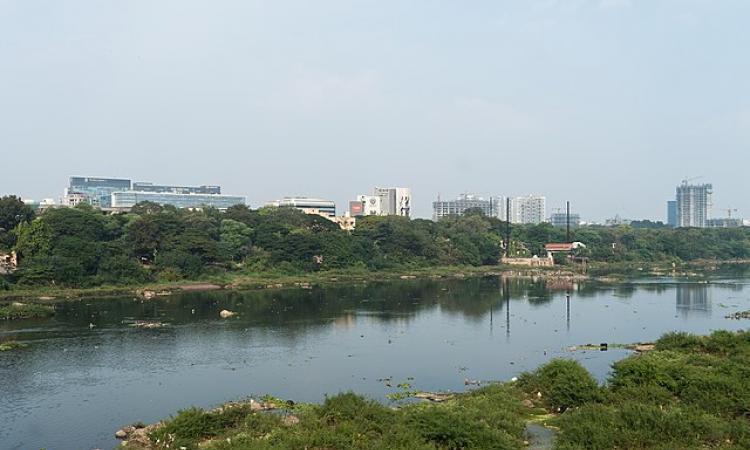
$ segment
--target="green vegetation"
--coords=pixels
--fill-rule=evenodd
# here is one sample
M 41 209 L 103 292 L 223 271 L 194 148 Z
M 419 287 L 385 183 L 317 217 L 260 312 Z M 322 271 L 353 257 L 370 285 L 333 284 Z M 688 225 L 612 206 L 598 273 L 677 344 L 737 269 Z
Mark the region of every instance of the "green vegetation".
M 614 371 L 602 398 L 585 402 L 578 408 L 570 410 L 554 421 L 562 429 L 555 448 L 562 449 L 636 448 L 641 449 L 750 449 L 750 423 L 747 419 L 750 403 L 750 332 L 732 333 L 719 330 L 708 337 L 699 337 L 682 333 L 667 334 L 657 342 L 655 351 L 628 358 L 614 364 Z
M 20 259 L 19 269 L 10 275 L 0 276 L 0 290 L 17 291 L 32 289 L 89 289 L 101 286 L 133 286 L 154 283 L 172 283 L 187 280 L 227 280 L 264 276 L 304 276 L 317 273 L 402 271 L 449 266 L 496 266 L 501 256 L 505 223 L 495 218 L 489 218 L 476 211 L 437 222 L 399 217 L 367 217 L 359 219 L 356 230 L 350 233 L 341 230 L 333 222 L 289 208 L 263 208 L 255 211 L 238 205 L 225 212 L 210 209 L 191 211 L 145 203 L 136 206 L 130 213 L 109 215 L 87 206 L 49 210 L 37 217 L 15 197 L 4 197 L 0 203 L 0 249 L 17 251 Z M 668 264 L 705 259 L 722 260 L 750 258 L 750 229 L 688 229 L 636 228 L 624 227 L 584 227 L 574 231 L 573 239 L 587 244 L 576 255 L 590 259 L 593 270 L 601 270 L 601 264 L 627 266 L 646 262 Z M 542 224 L 534 226 L 513 226 L 512 256 L 542 255 L 545 243 L 565 241 L 564 230 Z
M 571 408 L 576 408 L 588 403 L 600 401 L 603 397 L 602 391 L 596 381 L 581 365 L 574 361 L 563 359 L 554 359 L 532 373 L 523 373 L 519 379 L 519 385 L 526 392 L 532 394 L 542 394 L 541 399 L 544 406 L 552 412 L 563 412 Z
M 210 412 L 195 408 L 185 410 L 150 430 L 148 437 L 130 448 L 199 448 L 229 450 L 282 449 L 462 449 L 524 449 L 524 426 L 528 421 L 543 422 L 558 429 L 555 450 L 607 449 L 611 448 L 653 450 L 682 449 L 711 449 L 737 450 L 750 448 L 750 332 L 719 331 L 705 338 L 682 333 L 670 333 L 658 340 L 654 351 L 634 355 L 614 364 L 612 376 L 606 385 L 600 386 L 578 362 L 556 358 L 533 372 L 522 374 L 516 383 L 495 384 L 463 394 L 458 394 L 443 403 L 409 403 L 393 409 L 349 392 L 325 399 L 323 405 L 292 405 L 271 397 L 267 401 L 283 406 L 274 412 L 258 411 L 248 403 L 232 405 Z
M 54 309 L 49 306 L 39 304 L 25 303 L 13 303 L 4 305 L 0 304 L 0 320 L 13 320 L 48 317 L 54 314 Z
M 149 433 L 150 448 L 199 448 L 229 450 L 252 449 L 386 449 L 416 450 L 453 449 L 517 449 L 523 446 L 524 422 L 531 410 L 521 405 L 521 393 L 511 386 L 492 385 L 440 404 L 412 404 L 394 409 L 351 393 L 344 393 L 328 398 L 320 405 L 296 405 L 280 414 L 254 411 L 249 404 L 233 405 L 209 412 L 196 408 L 182 411 Z
M 12 341 L 8 341 L 0 342 L 0 352 L 4 352 L 9 351 L 26 348 L 29 345 L 22 343 L 17 342 L 10 340 Z

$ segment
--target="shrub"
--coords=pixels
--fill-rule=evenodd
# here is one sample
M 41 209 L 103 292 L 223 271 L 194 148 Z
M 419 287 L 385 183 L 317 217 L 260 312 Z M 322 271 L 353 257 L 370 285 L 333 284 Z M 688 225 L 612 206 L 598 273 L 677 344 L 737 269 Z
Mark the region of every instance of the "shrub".
M 523 373 L 519 379 L 520 386 L 528 393 L 534 395 L 541 392 L 544 403 L 548 408 L 554 411 L 564 411 L 570 408 L 580 406 L 586 403 L 601 401 L 603 397 L 602 390 L 594 378 L 578 362 L 564 359 L 554 359 L 531 373 Z
M 671 332 L 665 334 L 656 341 L 656 350 L 663 350 L 686 351 L 696 350 L 702 346 L 702 338 L 686 332 Z
M 408 415 L 408 424 L 424 441 L 434 444 L 436 448 L 451 450 L 470 449 L 514 449 L 519 445 L 514 439 L 500 429 L 489 426 L 486 422 L 479 420 L 474 420 L 461 408 L 453 408 L 441 406 L 434 406 L 426 408 L 413 408 Z

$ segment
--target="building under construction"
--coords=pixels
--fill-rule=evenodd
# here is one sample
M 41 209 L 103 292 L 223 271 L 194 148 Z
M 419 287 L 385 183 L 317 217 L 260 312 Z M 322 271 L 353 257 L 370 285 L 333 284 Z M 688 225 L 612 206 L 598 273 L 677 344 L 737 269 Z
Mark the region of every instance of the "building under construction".
M 703 228 L 708 227 L 708 219 L 711 206 L 712 184 L 704 184 L 696 185 L 688 184 L 688 180 L 684 180 L 676 189 L 677 223 L 677 227 L 692 227 Z

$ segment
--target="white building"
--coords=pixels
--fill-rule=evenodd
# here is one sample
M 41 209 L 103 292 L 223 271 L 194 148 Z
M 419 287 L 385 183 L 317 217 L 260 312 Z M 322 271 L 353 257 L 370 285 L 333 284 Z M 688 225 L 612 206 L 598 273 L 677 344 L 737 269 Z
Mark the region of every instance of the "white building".
M 298 209 L 307 214 L 319 215 L 328 218 L 332 218 L 336 216 L 336 211 L 335 202 L 328 200 L 318 198 L 302 197 L 284 197 L 283 199 L 270 202 L 265 206 L 276 207 L 291 207 Z
M 485 216 L 499 218 L 505 220 L 505 201 L 503 197 L 491 197 L 488 199 L 472 194 L 465 193 L 460 195 L 454 200 L 441 200 L 440 198 L 435 202 L 433 202 L 433 220 L 439 220 L 445 217 L 463 215 L 466 210 L 473 209 L 480 209 Z
M 361 215 L 384 215 L 383 211 L 381 198 L 377 196 L 367 195 L 359 195 L 357 198 L 357 202 L 361 203 Z
M 393 215 L 410 217 L 411 205 L 411 188 L 391 187 L 385 188 L 375 187 L 373 195 L 359 195 L 356 201 L 350 202 L 350 211 L 353 216 L 368 215 L 378 215 L 382 216 Z
M 411 188 L 395 187 L 389 187 L 385 188 L 379 187 L 374 187 L 374 195 L 381 198 L 381 215 L 393 215 L 409 217 L 410 215 L 411 197 Z
M 511 198 L 510 213 L 512 223 L 525 224 L 538 224 L 544 222 L 546 217 L 546 199 L 544 196 L 532 195 L 522 197 L 517 197 Z

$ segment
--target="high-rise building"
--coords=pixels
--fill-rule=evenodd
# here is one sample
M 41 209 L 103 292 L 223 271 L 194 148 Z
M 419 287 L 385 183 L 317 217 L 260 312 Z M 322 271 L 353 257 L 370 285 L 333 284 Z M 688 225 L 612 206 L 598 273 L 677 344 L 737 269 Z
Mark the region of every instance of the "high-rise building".
M 491 197 L 487 199 L 471 194 L 460 194 L 456 200 L 438 200 L 433 203 L 433 220 L 439 220 L 445 217 L 452 216 L 462 216 L 466 210 L 473 209 L 477 209 L 481 210 L 483 214 L 489 217 L 498 217 L 504 220 L 504 201 L 502 197 Z
M 678 226 L 678 221 L 677 216 L 678 218 L 677 200 L 671 200 L 667 202 L 667 222 L 668 226 L 674 228 Z
M 410 215 L 411 203 L 411 188 L 395 187 L 386 187 L 388 188 L 374 187 L 374 196 L 379 197 L 381 205 L 381 215 L 393 215 L 409 217 Z
M 336 216 L 336 209 L 335 202 L 328 200 L 316 198 L 302 197 L 284 197 L 283 199 L 270 202 L 266 205 L 273 207 L 292 207 L 298 209 L 307 214 L 314 214 L 329 218 L 332 218 Z
M 510 214 L 512 223 L 527 224 L 539 224 L 546 220 L 546 199 L 544 196 L 530 195 L 523 197 L 515 197 L 511 199 L 511 207 Z
M 709 226 L 707 222 L 711 205 L 712 188 L 712 184 L 691 185 L 685 181 L 676 188 L 677 222 L 677 227 L 696 227 L 701 228 Z
M 131 180 L 127 179 L 104 178 L 98 177 L 70 177 L 68 186 L 65 190 L 63 204 L 66 206 L 74 206 L 80 203 L 86 203 L 103 208 L 107 208 L 111 207 L 111 193 L 121 191 L 127 191 L 131 189 Z
M 557 213 L 553 213 L 550 217 L 550 221 L 553 226 L 559 228 L 566 228 L 568 223 L 568 217 L 567 213 L 563 212 L 559 212 Z M 570 213 L 570 225 L 571 229 L 579 227 L 581 222 L 580 215 L 576 213 Z

